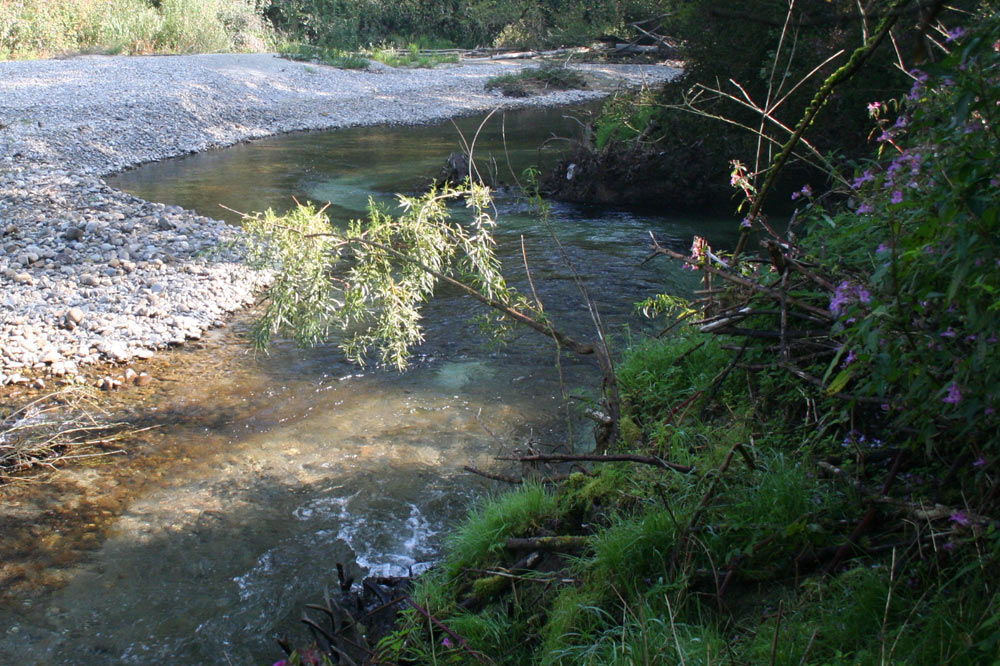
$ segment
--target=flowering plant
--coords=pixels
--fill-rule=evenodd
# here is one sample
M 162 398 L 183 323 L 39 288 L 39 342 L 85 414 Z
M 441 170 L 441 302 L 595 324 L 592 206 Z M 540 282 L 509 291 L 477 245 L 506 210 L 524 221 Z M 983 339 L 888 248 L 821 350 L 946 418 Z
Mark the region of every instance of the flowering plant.
M 1000 17 L 994 15 L 973 28 L 951 31 L 947 44 L 950 52 L 940 63 L 912 73 L 914 86 L 900 103 L 873 102 L 868 108 L 880 124 L 878 158 L 858 168 L 846 210 L 814 225 L 808 244 L 814 253 L 835 254 L 835 272 L 853 277 L 837 284 L 830 297 L 829 311 L 837 317 L 832 333 L 842 342 L 841 352 L 831 363 L 826 376 L 841 367 L 838 389 L 847 386 L 857 395 L 884 403 L 893 430 L 910 433 L 939 454 L 977 455 L 995 445 L 996 409 L 1000 401 L 1000 206 Z

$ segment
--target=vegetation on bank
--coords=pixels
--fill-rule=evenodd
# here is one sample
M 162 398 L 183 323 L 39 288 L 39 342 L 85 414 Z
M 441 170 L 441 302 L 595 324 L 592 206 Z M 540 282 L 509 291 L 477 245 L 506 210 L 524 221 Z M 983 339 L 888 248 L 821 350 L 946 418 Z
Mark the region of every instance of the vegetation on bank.
M 661 87 L 621 94 L 597 119 L 589 139 L 545 185 L 556 198 L 703 211 L 708 206 L 722 213 L 731 210 L 730 161 L 739 160 L 752 175 L 762 172 L 787 138 L 821 82 L 847 63 L 855 49 L 874 35 L 883 19 L 893 19 L 893 26 L 879 48 L 865 57 L 864 65 L 826 100 L 816 121 L 808 125 L 792 161 L 782 171 L 779 185 L 785 202 L 801 180 L 810 180 L 815 184 L 838 178 L 838 166 L 866 155 L 869 129 L 866 105 L 875 95 L 904 96 L 910 85 L 906 72 L 922 62 L 933 60 L 948 35 L 944 25 L 967 24 L 975 15 L 989 11 L 989 3 L 967 0 L 947 5 L 885 1 L 863 4 L 805 0 L 793 2 L 721 0 L 714 2 L 678 3 L 663 21 L 659 32 L 677 37 L 684 70 L 681 77 Z M 574 179 L 565 179 L 565 168 L 574 163 Z
M 669 334 L 631 346 L 616 367 L 619 436 L 563 481 L 551 481 L 533 467 L 541 457 L 522 456 L 520 487 L 484 503 L 454 532 L 439 567 L 420 578 L 398 628 L 371 656 L 374 663 L 593 664 L 979 664 L 1000 661 L 1000 542 L 997 407 L 1000 397 L 1000 149 L 1000 15 L 991 10 L 945 28 L 937 59 L 909 70 L 910 88 L 898 96 L 872 96 L 862 105 L 870 120 L 874 153 L 843 168 L 831 187 L 801 181 L 790 197 L 796 214 L 779 224 L 762 213 L 767 188 L 739 161 L 731 167 L 731 180 L 744 198 L 747 234 L 734 256 L 697 240 L 687 255 L 653 242 L 655 251 L 705 274 L 706 290 L 696 303 L 665 295 L 643 306 L 675 317 Z M 399 252 L 416 246 L 400 236 L 378 242 Z
M 200 53 L 226 51 L 265 51 L 275 47 L 275 32 L 252 0 L 68 0 L 57 2 L 42 0 L 16 0 L 0 3 L 0 59 L 49 57 L 78 53 L 133 54 L 158 53 Z
M 536 92 L 559 90 L 579 89 L 587 87 L 586 78 L 579 72 L 554 63 L 546 63 L 537 67 L 528 68 L 516 73 L 497 76 L 489 79 L 485 85 L 487 90 L 497 89 L 504 95 L 510 97 L 524 97 Z
M 377 60 L 399 58 L 404 66 L 430 66 L 435 61 L 424 54 L 407 55 L 406 51 L 461 47 L 501 46 L 508 47 L 549 47 L 585 44 L 606 33 L 630 34 L 629 23 L 660 14 L 659 3 L 648 0 L 628 0 L 595 3 L 578 0 L 531 0 L 439 3 L 435 0 L 376 1 L 363 3 L 346 0 L 66 0 L 58 3 L 45 0 L 15 0 L 0 3 L 0 59 L 49 57 L 78 53 L 136 54 L 282 50 L 297 53 L 312 52 L 324 60 L 342 61 L 346 54 L 366 50 Z

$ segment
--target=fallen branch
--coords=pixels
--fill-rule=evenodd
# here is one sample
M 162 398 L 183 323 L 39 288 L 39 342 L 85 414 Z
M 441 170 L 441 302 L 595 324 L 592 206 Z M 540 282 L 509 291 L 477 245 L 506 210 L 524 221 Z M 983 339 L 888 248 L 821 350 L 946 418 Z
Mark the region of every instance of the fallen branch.
M 723 279 L 749 288 L 768 295 L 778 300 L 782 300 L 782 293 L 777 290 L 767 287 L 751 280 L 728 272 L 715 267 L 708 263 L 700 263 L 698 268 Z M 825 321 L 833 321 L 833 315 L 826 309 L 811 305 L 787 295 L 786 302 L 813 314 Z M 660 245 L 651 232 L 654 255 L 665 255 L 689 263 L 692 259 L 680 253 Z
M 584 547 L 588 541 L 588 537 L 580 536 L 552 536 L 550 537 L 542 537 L 508 538 L 505 543 L 505 547 L 510 550 L 539 550 L 558 551 L 575 550 Z
M 462 469 L 468 472 L 494 480 L 517 485 L 524 483 L 526 479 L 522 477 L 513 477 L 491 472 L 484 471 L 474 467 L 466 465 Z M 557 483 L 568 479 L 570 475 L 556 475 L 537 479 L 544 483 Z
M 596 454 L 533 454 L 517 457 L 498 457 L 497 460 L 523 462 L 633 462 L 655 466 L 683 473 L 689 473 L 694 471 L 695 467 L 669 462 L 656 457 L 628 454 L 610 454 L 606 455 Z
M 820 461 L 816 463 L 818 467 L 847 481 L 861 494 L 869 500 L 882 505 L 888 506 L 907 514 L 914 519 L 920 521 L 930 521 L 946 519 L 960 515 L 971 524 L 1000 527 L 1000 521 L 985 515 L 975 513 L 963 508 L 957 508 L 940 504 L 926 505 L 907 501 L 885 496 L 879 491 L 872 490 L 840 468 L 824 461 Z

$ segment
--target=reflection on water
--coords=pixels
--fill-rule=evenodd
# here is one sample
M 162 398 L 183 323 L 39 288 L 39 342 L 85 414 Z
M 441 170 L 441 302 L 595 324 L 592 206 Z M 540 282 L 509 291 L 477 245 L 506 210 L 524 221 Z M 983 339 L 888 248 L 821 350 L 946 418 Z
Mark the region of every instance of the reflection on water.
M 275 655 L 275 635 L 301 635 L 296 625 L 303 604 L 321 599 L 324 587 L 336 585 L 334 563 L 344 562 L 354 573 L 398 574 L 430 564 L 446 530 L 488 486 L 460 471 L 465 464 L 487 467 L 501 447 L 483 428 L 514 446 L 532 438 L 550 445 L 582 438 L 587 428 L 565 410 L 554 351 L 540 335 L 520 331 L 502 348 L 487 347 L 472 317 L 479 311 L 472 299 L 445 291 L 425 311 L 428 337 L 407 374 L 348 366 L 330 345 L 304 351 L 280 342 L 269 355 L 255 354 L 244 345 L 246 321 L 241 321 L 161 360 L 155 391 L 138 395 L 130 409 L 142 422 L 159 426 L 133 454 L 107 466 L 65 470 L 50 485 L 21 493 L 20 508 L 61 512 L 67 528 L 61 534 L 35 535 L 52 556 L 42 563 L 39 552 L 18 553 L 26 582 L 0 604 L 0 663 L 92 664 L 263 663 Z M 217 215 L 218 202 L 243 210 L 282 206 L 292 192 L 304 198 L 335 200 L 337 210 L 356 217 L 369 197 L 414 190 L 434 175 L 458 143 L 451 124 L 430 128 L 371 128 L 284 137 L 150 166 L 121 176 L 115 184 L 140 196 Z M 633 303 L 662 290 L 689 291 L 694 277 L 665 262 L 644 263 L 648 229 L 676 248 L 687 247 L 694 232 L 724 244 L 723 225 L 700 220 L 648 217 L 556 205 L 551 223 L 574 267 L 614 331 L 633 319 Z M 498 201 L 499 241 L 512 281 L 525 291 L 519 238 L 526 237 L 528 263 L 549 317 L 571 334 L 590 338 L 590 322 L 573 275 L 547 231 L 523 204 L 512 198 Z M 538 160 L 537 144 L 553 132 L 568 134 L 574 125 L 562 110 L 508 115 L 505 125 L 512 172 Z M 560 369 L 567 388 L 594 387 L 597 372 L 586 361 L 564 356 Z M 502 133 L 488 131 L 480 137 L 481 156 L 505 154 Z M 473 135 L 477 120 L 463 120 L 465 136 Z

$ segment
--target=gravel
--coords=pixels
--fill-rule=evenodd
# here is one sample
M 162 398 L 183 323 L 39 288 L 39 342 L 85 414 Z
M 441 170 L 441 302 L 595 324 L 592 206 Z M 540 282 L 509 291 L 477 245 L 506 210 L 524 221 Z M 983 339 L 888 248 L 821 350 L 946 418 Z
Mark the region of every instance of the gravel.
M 144 201 L 105 185 L 102 177 L 136 165 L 285 132 L 374 124 L 418 124 L 499 107 L 574 103 L 605 94 L 597 91 L 565 91 L 517 101 L 483 89 L 487 78 L 520 69 L 525 63 L 471 62 L 428 69 L 394 69 L 375 63 L 369 71 L 343 70 L 289 61 L 269 54 L 122 57 L 88 56 L 62 60 L 0 62 L 0 384 L 28 382 L 27 375 L 75 376 L 83 363 L 123 363 L 202 335 L 208 328 L 223 325 L 226 315 L 250 304 L 268 276 L 248 269 L 234 252 L 217 249 L 240 231 L 182 208 Z M 632 85 L 669 78 L 678 70 L 663 66 L 590 66 L 581 66 L 604 78 Z

